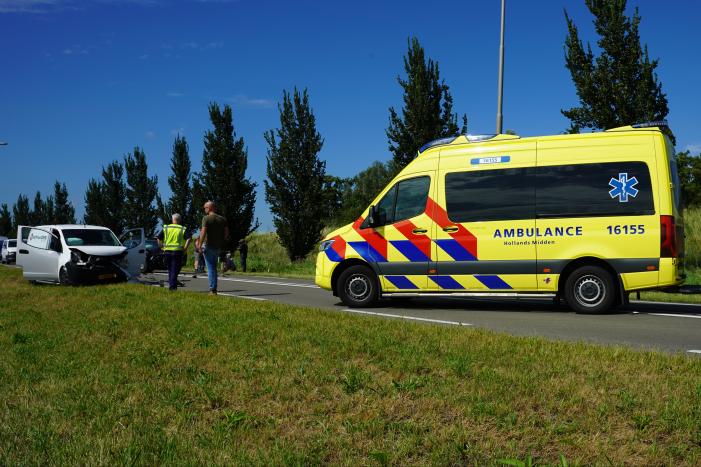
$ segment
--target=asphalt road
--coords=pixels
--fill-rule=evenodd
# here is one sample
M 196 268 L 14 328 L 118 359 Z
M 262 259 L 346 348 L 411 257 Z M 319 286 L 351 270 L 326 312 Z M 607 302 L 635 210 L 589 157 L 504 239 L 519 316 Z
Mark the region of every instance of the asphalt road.
M 313 281 L 243 275 L 220 277 L 218 290 L 222 299 L 233 297 L 262 301 L 269 300 L 294 305 L 313 306 L 336 311 L 372 315 L 382 319 L 404 319 L 443 325 L 475 326 L 522 336 L 540 336 L 550 338 L 606 344 L 618 344 L 641 348 L 687 353 L 701 356 L 701 305 L 673 304 L 634 302 L 628 307 L 607 315 L 578 315 L 567 308 L 554 306 L 551 301 L 528 299 L 512 299 L 418 298 L 382 302 L 379 307 L 367 309 L 350 309 L 329 292 L 315 286 Z M 188 291 L 207 292 L 209 286 L 205 274 L 193 279 L 191 274 L 182 274 L 180 279 Z M 154 285 L 167 280 L 166 274 L 155 273 L 142 276 L 144 283 Z

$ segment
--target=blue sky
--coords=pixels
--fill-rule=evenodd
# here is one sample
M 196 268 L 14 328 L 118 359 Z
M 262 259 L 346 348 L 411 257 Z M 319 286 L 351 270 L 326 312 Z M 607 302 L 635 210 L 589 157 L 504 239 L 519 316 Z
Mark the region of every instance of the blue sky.
M 0 140 L 10 144 L 0 148 L 0 203 L 14 204 L 18 194 L 50 193 L 55 179 L 66 182 L 73 203 L 82 217 L 83 195 L 89 178 L 98 176 L 102 167 L 140 145 L 146 152 L 150 171 L 158 176 L 162 196 L 168 198 L 169 157 L 175 133 L 187 136 L 194 168 L 200 168 L 203 134 L 209 127 L 207 104 L 212 101 L 233 106 L 236 134 L 244 137 L 249 153 L 249 175 L 260 185 L 256 213 L 266 231 L 273 227 L 263 194 L 266 148 L 263 132 L 278 125 L 277 103 L 285 89 L 308 87 L 319 130 L 326 141 L 320 155 L 326 161 L 329 174 L 351 176 L 375 161 L 390 159 L 385 133 L 389 106 L 401 107 L 401 90 L 396 82 L 409 36 L 417 36 L 431 58 L 437 60 L 454 97 L 455 111 L 468 114 L 470 133 L 493 133 L 495 125 L 500 1 L 358 1 L 94 0 L 0 0 Z M 583 37 L 594 42 L 591 18 L 582 1 L 511 2 L 507 4 L 504 128 L 513 129 L 523 136 L 560 133 L 569 125 L 559 112 L 578 103 L 563 57 L 563 43 L 566 33 L 563 8 L 574 18 Z M 677 137 L 677 149 L 701 152 L 701 100 L 698 20 L 701 16 L 701 2 L 680 2 L 675 9 L 658 1 L 629 1 L 629 9 L 638 6 L 642 17 L 641 36 L 652 57 L 660 59 L 658 74 L 670 102 L 669 122 Z

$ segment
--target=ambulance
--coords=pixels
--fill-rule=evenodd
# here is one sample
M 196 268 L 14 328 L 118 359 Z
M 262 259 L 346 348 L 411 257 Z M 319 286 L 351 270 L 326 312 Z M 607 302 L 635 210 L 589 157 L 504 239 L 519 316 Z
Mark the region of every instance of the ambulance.
M 432 141 L 421 148 L 417 156 L 385 188 L 356 221 L 331 233 L 322 241 L 316 263 L 316 284 L 331 291 L 350 307 L 370 307 L 383 298 L 427 296 L 504 297 L 536 297 L 563 300 L 578 313 L 600 314 L 626 303 L 632 291 L 673 288 L 683 283 L 684 235 L 679 182 L 673 146 L 661 129 L 667 122 L 648 122 L 599 132 L 522 138 L 515 135 L 464 135 Z

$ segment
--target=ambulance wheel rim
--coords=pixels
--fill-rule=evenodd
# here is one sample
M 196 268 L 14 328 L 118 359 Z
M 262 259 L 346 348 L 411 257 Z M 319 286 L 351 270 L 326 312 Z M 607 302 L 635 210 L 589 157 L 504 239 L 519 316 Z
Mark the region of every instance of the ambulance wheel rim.
M 594 307 L 598 305 L 603 301 L 606 294 L 606 290 L 604 282 L 599 277 L 591 275 L 587 275 L 580 278 L 575 285 L 575 298 L 580 304 L 586 307 Z
M 348 280 L 346 284 L 346 291 L 349 296 L 355 300 L 362 301 L 370 294 L 371 290 L 371 286 L 369 278 L 367 276 L 360 274 L 353 274 Z

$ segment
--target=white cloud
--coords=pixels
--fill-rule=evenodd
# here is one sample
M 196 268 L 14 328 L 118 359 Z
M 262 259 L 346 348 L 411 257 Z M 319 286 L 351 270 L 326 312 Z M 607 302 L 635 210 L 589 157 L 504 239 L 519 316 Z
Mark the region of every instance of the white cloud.
M 227 99 L 235 105 L 242 107 L 249 108 L 273 108 L 275 104 L 273 100 L 262 98 L 252 98 L 245 95 L 240 94 Z
M 130 4 L 142 6 L 151 6 L 159 4 L 161 0 L 92 0 L 88 1 L 84 0 L 0 0 L 0 13 L 23 13 L 42 14 L 62 11 L 67 10 L 77 10 L 84 9 L 87 5 L 94 4 L 112 5 L 119 4 Z
M 184 94 L 179 92 L 170 92 L 166 93 L 166 96 L 171 97 L 180 97 L 184 96 Z
M 693 154 L 701 153 L 701 143 L 693 143 L 687 145 L 684 150 L 689 152 Z
M 153 139 L 156 137 L 156 133 L 154 131 L 150 130 L 148 131 L 146 131 L 144 136 L 148 139 Z
M 51 8 L 56 6 L 61 2 L 58 0 L 0 0 L 0 13 L 46 13 Z
M 198 50 L 205 50 L 218 48 L 222 48 L 225 44 L 221 41 L 211 41 L 206 43 L 202 43 L 194 41 L 184 42 L 180 47 L 183 49 Z

